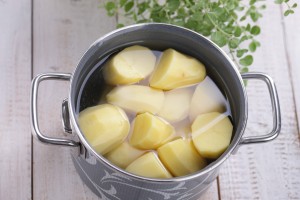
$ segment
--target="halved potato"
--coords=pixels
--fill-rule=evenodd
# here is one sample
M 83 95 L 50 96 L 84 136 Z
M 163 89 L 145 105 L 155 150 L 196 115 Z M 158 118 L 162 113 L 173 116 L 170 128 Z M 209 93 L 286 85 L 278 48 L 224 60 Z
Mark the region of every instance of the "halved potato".
M 168 49 L 164 51 L 156 68 L 153 73 L 152 77 L 150 79 L 150 85 L 151 87 L 165 90 L 169 90 L 189 85 L 201 82 L 206 76 L 206 71 L 205 67 L 201 62 L 196 59 L 178 52 L 173 49 Z
M 128 119 L 124 111 L 116 106 L 108 104 L 102 104 L 94 107 L 90 107 L 80 112 L 78 120 L 80 129 L 81 129 L 85 137 L 90 144 L 95 150 L 98 154 L 104 154 L 115 148 L 116 146 L 120 145 L 127 136 L 129 132 L 130 126 Z
M 218 112 L 223 113 L 226 109 L 226 100 L 225 98 L 215 83 L 208 77 L 206 77 L 205 80 L 198 84 L 193 95 L 191 102 L 189 117 L 191 121 L 195 121 L 194 120 L 198 115 L 211 112 Z
M 107 102 L 121 107 L 122 108 L 129 111 L 137 113 L 148 112 L 155 114 L 156 113 L 160 110 L 163 104 L 164 100 L 164 92 L 160 90 L 154 89 L 150 87 L 146 86 L 136 85 L 130 85 L 126 86 L 122 86 L 116 87 L 106 95 Z
M 142 176 L 153 178 L 171 178 L 172 176 L 166 169 L 161 162 L 154 152 L 149 152 L 145 154 L 138 158 L 129 165 L 125 170 L 131 173 Z
M 204 114 L 198 116 L 195 120 L 192 125 L 192 134 L 193 142 L 196 148 L 201 155 L 206 158 L 215 159 L 219 157 L 227 148 L 229 146 L 232 135 L 233 127 L 231 122 L 227 116 L 223 114 L 216 112 Z
M 192 95 L 192 90 L 189 89 L 191 88 L 183 88 L 179 89 L 176 89 L 165 92 L 165 96 L 164 103 L 161 110 L 158 113 L 159 116 L 172 123 L 175 123 L 182 120 L 187 117 L 189 113 L 189 109 Z
M 146 112 L 138 115 L 137 116 L 134 121 L 134 125 L 132 134 L 129 143 L 136 148 L 148 150 L 155 149 L 162 145 L 166 142 L 171 139 L 171 137 L 175 132 L 174 128 L 169 124 L 158 117 Z
M 127 142 L 126 141 L 124 142 L 116 148 L 111 151 L 105 155 L 106 158 L 114 164 L 119 167 L 124 169 L 132 162 L 146 152 L 140 150 L 133 147 Z
M 204 168 L 207 164 L 206 159 L 202 158 L 193 145 L 191 141 L 180 138 L 180 139 L 175 140 L 164 145 L 159 148 L 158 149 L 158 155 L 162 162 L 171 173 L 175 176 L 183 176 L 195 172 Z
M 130 84 L 135 83 L 148 76 L 154 69 L 156 62 L 156 58 L 150 49 L 142 46 L 135 45 L 130 47 L 126 48 L 117 54 L 105 65 L 103 73 L 104 73 L 104 78 L 108 84 L 116 85 L 123 84 Z

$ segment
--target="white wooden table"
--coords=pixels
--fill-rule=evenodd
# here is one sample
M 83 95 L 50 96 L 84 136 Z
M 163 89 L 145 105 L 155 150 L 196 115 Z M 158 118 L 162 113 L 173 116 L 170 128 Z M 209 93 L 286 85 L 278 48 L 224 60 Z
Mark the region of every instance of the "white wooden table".
M 47 1 L 29 0 L 0 0 L 0 89 L 1 93 L 0 104 L 0 200 L 49 199 L 98 199 L 83 183 L 76 172 L 72 163 L 68 148 L 43 145 L 31 138 L 29 119 L 29 104 L 30 82 L 32 78 L 39 73 L 46 72 L 72 72 L 83 53 L 94 40 L 115 28 L 116 19 L 107 17 L 105 12 L 98 8 L 99 0 L 51 0 Z M 251 71 L 261 71 L 271 75 L 277 84 L 282 112 L 282 130 L 280 136 L 275 140 L 269 143 L 241 147 L 237 154 L 228 159 L 222 168 L 218 178 L 202 199 L 214 200 L 219 199 L 270 199 L 275 200 L 300 199 L 300 79 L 300 10 L 296 8 L 296 13 L 286 18 L 282 17 L 282 8 L 270 2 L 261 22 L 262 32 L 259 38 L 263 46 L 257 51 Z M 41 86 L 39 104 L 41 129 L 53 136 L 61 136 L 62 130 L 60 118 L 61 101 L 67 96 L 68 88 L 67 83 L 47 82 Z M 249 120 L 245 135 L 259 135 L 270 131 L 272 124 L 271 109 L 267 89 L 262 82 L 251 81 L 247 88 L 249 99 Z

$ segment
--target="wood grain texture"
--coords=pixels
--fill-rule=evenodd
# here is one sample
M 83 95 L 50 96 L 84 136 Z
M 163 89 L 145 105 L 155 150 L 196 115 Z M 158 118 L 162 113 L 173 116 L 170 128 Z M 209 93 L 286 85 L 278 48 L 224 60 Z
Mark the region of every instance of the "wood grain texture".
M 281 106 L 282 122 L 282 131 L 278 138 L 271 142 L 263 144 L 258 144 L 241 147 L 236 155 L 232 155 L 221 170 L 220 179 L 220 183 L 221 199 L 225 200 L 230 199 L 270 199 L 274 200 L 291 199 L 300 199 L 300 149 L 295 111 L 295 105 L 293 99 L 293 93 L 290 81 L 289 69 L 284 47 L 284 42 L 283 27 L 281 21 L 281 16 L 280 7 L 270 2 L 262 20 L 261 19 L 260 24 L 263 29 L 258 41 L 262 41 L 262 46 L 255 55 L 255 61 L 250 71 L 261 71 L 270 75 L 274 80 L 277 86 Z M 264 134 L 270 131 L 272 127 L 272 115 L 269 97 L 266 87 L 263 83 L 256 81 L 250 81 L 247 89 L 249 100 L 249 116 L 247 128 L 245 134 L 248 136 Z
M 29 0 L 15 0 L 11 1 L 0 1 L 0 25 L 1 29 L 0 38 L 0 89 L 1 93 L 0 104 L 0 148 L 1 152 L 0 165 L 0 199 L 8 199 L 12 200 L 25 199 L 31 199 L 31 138 L 29 120 L 29 88 L 31 76 L 31 8 Z
M 219 198 L 218 185 L 217 180 L 215 180 L 205 193 L 201 196 L 199 200 L 218 200 Z
M 295 11 L 295 14 L 291 15 L 287 17 L 282 17 L 283 23 L 284 39 L 285 45 L 286 57 L 289 71 L 292 84 L 294 99 L 296 105 L 297 119 L 298 124 L 299 140 L 300 138 L 300 131 L 299 133 L 300 127 L 300 78 L 300 61 L 299 57 L 300 53 L 300 39 L 299 35 L 300 31 L 299 21 L 300 17 L 300 10 L 298 7 Z M 282 11 L 283 13 L 283 8 Z
M 34 0 L 34 33 L 34 53 L 33 74 L 48 72 L 72 72 L 75 68 L 80 58 L 87 49 L 91 43 L 104 34 L 114 29 L 115 23 L 113 18 L 109 19 L 106 17 L 106 13 L 97 6 L 101 3 L 97 0 L 70 0 L 62 1 L 58 0 L 44 1 Z M 70 149 L 65 147 L 47 146 L 34 140 L 33 153 L 33 159 L 34 163 L 33 168 L 33 198 L 38 200 L 43 199 L 51 200 L 66 199 L 78 200 L 87 199 L 99 199 L 87 188 L 86 188 L 76 172 L 71 160 Z M 68 82 L 62 83 L 54 81 L 43 83 L 40 88 L 39 115 L 42 130 L 46 135 L 62 137 L 61 117 L 60 114 L 62 100 L 68 96 Z

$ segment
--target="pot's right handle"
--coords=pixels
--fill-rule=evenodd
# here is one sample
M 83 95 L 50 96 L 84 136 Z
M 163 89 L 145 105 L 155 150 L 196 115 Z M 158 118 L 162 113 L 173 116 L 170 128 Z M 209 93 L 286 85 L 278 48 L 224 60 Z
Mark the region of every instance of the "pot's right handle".
M 275 85 L 271 77 L 263 73 L 257 72 L 248 72 L 250 73 L 246 73 L 242 74 L 242 78 L 245 79 L 258 79 L 263 81 L 267 84 L 270 96 L 272 106 L 273 122 L 273 128 L 271 132 L 265 135 L 259 136 L 246 137 L 242 138 L 240 144 L 249 144 L 267 142 L 272 140 L 276 138 L 279 134 L 281 127 L 281 119 L 280 108 L 277 90 Z
M 44 74 L 41 74 L 36 76 L 33 80 L 31 86 L 31 93 L 30 106 L 31 122 L 31 126 L 32 132 L 37 139 L 42 142 L 45 143 L 57 145 L 68 146 L 75 147 L 79 146 L 79 143 L 73 140 L 68 139 L 56 138 L 49 137 L 43 134 L 42 133 L 39 128 L 38 118 L 37 111 L 37 100 L 39 83 L 45 80 L 50 80 L 48 79 L 54 80 L 58 80 L 69 81 L 71 77 L 71 74 L 63 73 L 48 73 Z

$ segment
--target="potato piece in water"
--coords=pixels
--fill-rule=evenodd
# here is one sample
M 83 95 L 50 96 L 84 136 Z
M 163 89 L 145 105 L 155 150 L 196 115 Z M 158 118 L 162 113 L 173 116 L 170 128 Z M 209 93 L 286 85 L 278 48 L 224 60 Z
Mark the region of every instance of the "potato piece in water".
M 138 158 L 129 165 L 125 170 L 131 173 L 142 176 L 146 177 L 155 178 L 171 178 L 172 176 L 166 169 L 161 162 L 154 152 L 149 152 L 145 154 Z
M 227 116 L 223 114 L 216 112 L 204 114 L 198 116 L 195 120 L 192 125 L 192 134 L 193 142 L 196 148 L 201 155 L 206 158 L 215 159 L 219 157 L 227 148 L 229 146 L 232 135 L 233 127 L 231 122 Z
M 132 162 L 146 152 L 140 150 L 133 147 L 127 142 L 124 142 L 115 149 L 106 154 L 105 157 L 111 162 L 117 166 L 124 169 Z
M 226 100 L 225 98 L 219 89 L 213 81 L 208 77 L 206 77 L 205 80 L 200 83 L 196 88 L 192 98 L 191 103 L 189 117 L 191 121 L 194 121 L 197 116 L 201 114 L 212 112 L 221 112 L 219 113 L 225 112 L 226 108 Z
M 127 116 L 124 111 L 116 106 L 108 104 L 102 104 L 94 107 L 90 107 L 80 112 L 78 120 L 79 126 L 90 145 L 94 148 L 97 153 L 101 154 L 105 154 L 119 145 L 120 145 L 127 136 L 129 132 L 130 126 Z
M 164 51 L 156 68 L 150 80 L 150 85 L 151 87 L 165 90 L 169 90 L 201 82 L 205 78 L 206 74 L 206 70 L 204 66 L 201 62 L 194 58 L 190 57 L 178 52 L 173 49 L 169 49 Z
M 162 108 L 158 113 L 159 117 L 160 116 L 169 122 L 174 123 L 175 123 L 182 120 L 188 116 L 189 112 L 190 104 L 192 95 L 192 91 L 188 88 L 180 88 L 182 89 L 177 89 L 165 92 L 165 98 L 164 103 Z
M 155 149 L 162 145 L 166 142 L 171 139 L 172 136 L 175 132 L 174 128 L 169 124 L 158 117 L 146 112 L 147 113 L 140 114 L 135 118 L 134 123 L 133 131 L 129 143 L 136 148 L 148 150 Z
M 207 164 L 206 159 L 202 158 L 193 145 L 192 141 L 180 139 L 175 140 L 164 145 L 159 148 L 158 149 L 158 155 L 162 162 L 171 173 L 175 176 L 183 176 L 195 172 L 204 168 Z
M 163 104 L 164 100 L 164 92 L 160 90 L 154 89 L 147 86 L 135 85 L 130 85 L 126 86 L 120 86 L 115 88 L 110 92 L 106 95 L 107 102 L 121 107 L 122 108 L 135 113 L 149 112 L 154 114 L 158 112 L 161 108 Z
M 142 46 L 135 45 L 130 47 L 126 48 L 113 57 L 106 65 L 103 70 L 104 76 L 105 81 L 109 84 L 115 85 L 124 84 L 130 84 L 135 83 L 143 79 L 149 75 L 154 69 L 156 62 L 156 58 L 150 49 Z

